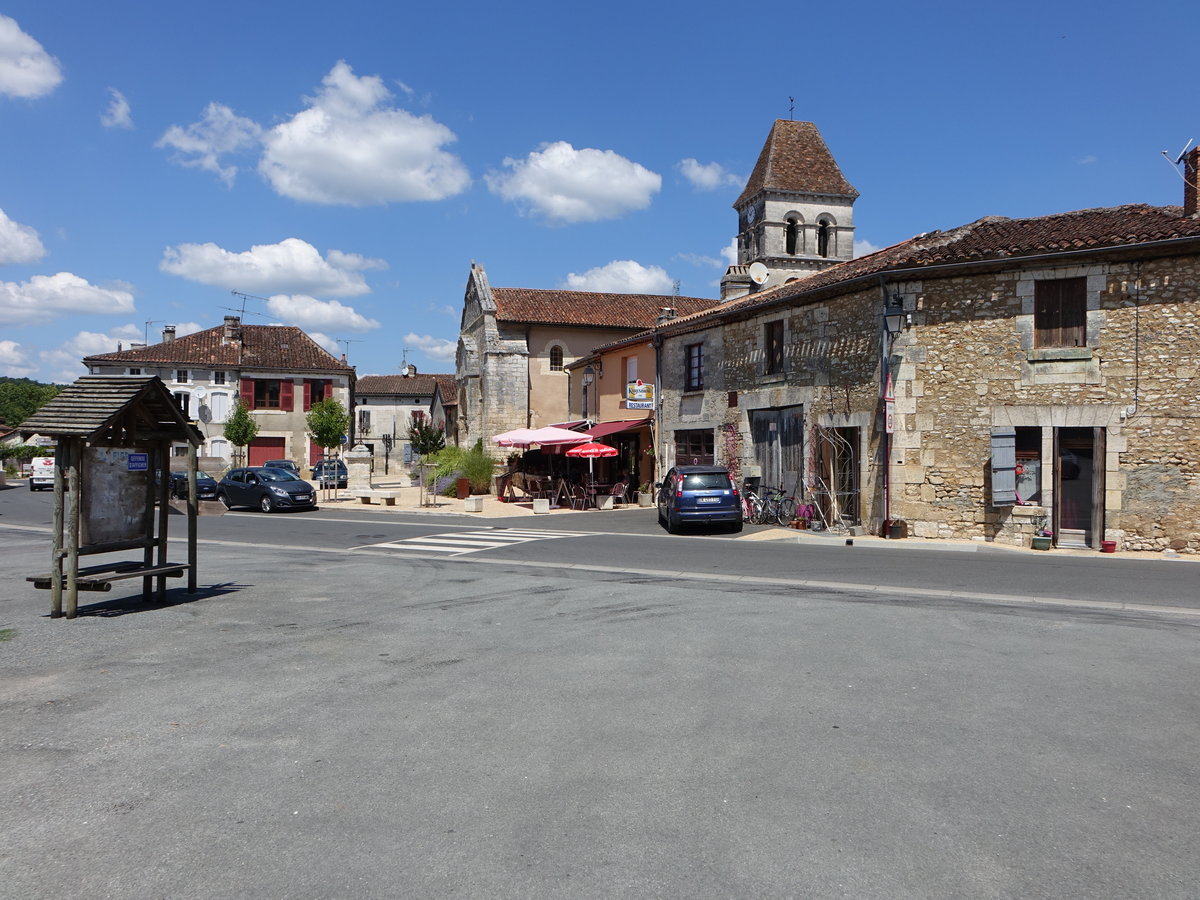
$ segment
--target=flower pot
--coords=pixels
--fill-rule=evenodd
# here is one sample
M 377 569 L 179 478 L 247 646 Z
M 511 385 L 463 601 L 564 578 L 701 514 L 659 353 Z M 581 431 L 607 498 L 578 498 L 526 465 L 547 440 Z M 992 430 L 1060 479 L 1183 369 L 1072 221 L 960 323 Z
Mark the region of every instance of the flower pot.
M 1101 553 L 1116 553 L 1116 541 L 1109 540 L 1101 541 Z
M 638 507 L 649 507 L 653 505 L 653 495 L 650 493 L 645 493 L 639 492 L 637 496 Z
M 1048 550 L 1051 548 L 1053 539 L 1051 536 L 1037 535 L 1031 539 L 1031 547 L 1035 550 Z

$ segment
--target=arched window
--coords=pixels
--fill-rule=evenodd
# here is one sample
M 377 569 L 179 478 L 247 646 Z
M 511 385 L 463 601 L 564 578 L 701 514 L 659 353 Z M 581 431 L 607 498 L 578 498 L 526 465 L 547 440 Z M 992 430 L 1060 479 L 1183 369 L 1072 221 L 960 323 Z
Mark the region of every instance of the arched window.
M 563 350 L 561 346 L 556 345 L 550 348 L 549 357 L 550 355 L 550 367 L 551 371 L 563 371 Z
M 832 230 L 829 221 L 822 220 L 818 223 L 817 232 L 817 254 L 822 257 L 830 257 Z
M 799 244 L 799 222 L 795 216 L 790 216 L 786 219 L 785 234 L 785 252 L 789 255 L 794 255 L 798 252 Z

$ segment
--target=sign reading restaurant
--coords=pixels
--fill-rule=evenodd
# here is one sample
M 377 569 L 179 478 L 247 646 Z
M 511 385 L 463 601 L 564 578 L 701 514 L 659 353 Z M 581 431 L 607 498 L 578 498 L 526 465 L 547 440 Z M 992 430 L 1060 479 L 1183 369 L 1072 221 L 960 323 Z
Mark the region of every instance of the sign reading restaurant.
M 646 383 L 639 379 L 627 383 L 625 391 L 625 408 L 630 409 L 654 409 L 654 385 Z

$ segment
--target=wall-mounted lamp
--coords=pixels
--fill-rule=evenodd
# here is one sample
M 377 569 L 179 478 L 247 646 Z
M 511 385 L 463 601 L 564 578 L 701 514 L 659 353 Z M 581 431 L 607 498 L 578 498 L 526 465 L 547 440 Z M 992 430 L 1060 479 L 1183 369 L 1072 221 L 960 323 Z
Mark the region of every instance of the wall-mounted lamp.
M 590 364 L 584 369 L 582 382 L 584 386 L 588 386 L 592 384 L 596 373 L 594 368 Z
M 911 321 L 909 314 L 903 309 L 902 299 L 898 293 L 891 298 L 891 302 L 883 311 L 884 324 L 888 335 L 893 337 L 901 332 Z

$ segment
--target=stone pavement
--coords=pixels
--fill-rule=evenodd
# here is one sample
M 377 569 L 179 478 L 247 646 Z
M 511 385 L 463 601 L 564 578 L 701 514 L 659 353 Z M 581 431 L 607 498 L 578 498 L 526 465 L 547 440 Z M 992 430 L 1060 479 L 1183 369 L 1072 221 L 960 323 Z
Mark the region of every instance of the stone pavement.
M 636 503 L 617 506 L 612 510 L 598 511 L 593 509 L 584 511 L 551 505 L 548 513 L 534 513 L 532 501 L 511 503 L 502 501 L 494 495 L 473 495 L 473 499 L 481 500 L 482 511 L 467 513 L 464 508 L 464 501 L 452 498 L 431 496 L 428 492 L 422 493 L 421 488 L 396 481 L 374 481 L 372 490 L 395 493 L 394 505 L 388 507 L 378 498 L 373 498 L 366 504 L 351 490 L 334 491 L 331 499 L 326 498 L 326 491 L 319 492 L 319 502 L 322 507 L 351 508 L 367 507 L 374 510 L 465 514 L 485 518 L 501 518 L 526 516 L 563 515 L 590 513 L 618 514 L 627 509 L 638 509 Z

